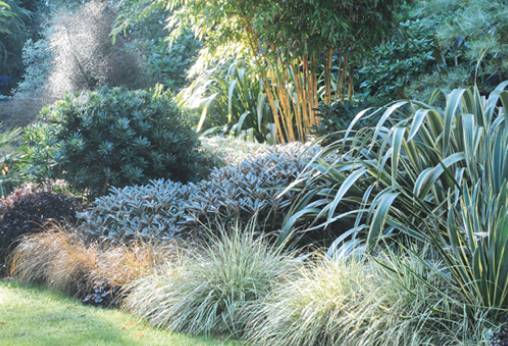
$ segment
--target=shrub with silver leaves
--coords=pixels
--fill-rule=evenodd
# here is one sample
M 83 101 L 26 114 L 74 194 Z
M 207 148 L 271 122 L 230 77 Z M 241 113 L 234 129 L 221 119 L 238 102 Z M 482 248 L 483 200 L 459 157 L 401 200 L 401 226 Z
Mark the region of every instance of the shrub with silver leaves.
M 222 222 L 239 218 L 247 220 L 255 214 L 267 219 L 267 225 L 272 229 L 279 228 L 283 218 L 283 211 L 287 210 L 295 196 L 291 193 L 284 194 L 283 198 L 277 198 L 278 193 L 290 184 L 318 151 L 319 147 L 295 143 L 286 145 L 263 147 L 256 150 L 246 159 L 238 164 L 233 164 L 213 170 L 208 179 L 197 183 L 182 184 L 167 180 L 157 180 L 143 186 L 131 186 L 121 189 L 113 188 L 110 194 L 96 199 L 90 209 L 79 215 L 83 222 L 83 229 L 94 236 L 104 236 L 111 239 L 125 239 L 155 237 L 168 239 L 185 232 L 197 229 L 209 219 L 220 218 Z

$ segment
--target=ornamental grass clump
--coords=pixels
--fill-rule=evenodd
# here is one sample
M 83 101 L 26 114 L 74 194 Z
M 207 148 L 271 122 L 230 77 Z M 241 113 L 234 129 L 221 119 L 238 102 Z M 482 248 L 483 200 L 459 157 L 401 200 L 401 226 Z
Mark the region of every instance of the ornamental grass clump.
M 9 256 L 9 269 L 11 276 L 23 283 L 42 284 L 54 289 L 73 295 L 79 296 L 87 290 L 89 275 L 96 265 L 97 255 L 97 250 L 95 246 L 86 246 L 77 235 L 56 225 L 44 232 L 25 236 Z
M 97 248 L 92 245 L 87 246 L 77 238 L 70 237 L 67 241 L 62 242 L 61 246 L 55 257 L 51 261 L 47 275 L 47 284 L 48 288 L 69 294 L 80 298 L 84 293 L 88 291 L 90 286 L 90 276 L 97 263 Z
M 229 230 L 222 229 L 219 235 L 212 236 L 209 243 L 186 253 L 177 261 L 161 269 L 157 274 L 141 279 L 133 284 L 129 295 L 126 300 L 127 308 L 145 319 L 151 324 L 158 327 L 167 328 L 173 331 L 194 334 L 223 334 L 239 336 L 244 333 L 249 312 L 272 288 L 276 283 L 291 276 L 298 262 L 293 256 L 282 253 L 280 249 L 268 244 L 263 238 L 255 235 L 251 224 L 246 230 L 239 227 Z
M 486 317 L 487 313 L 474 308 L 477 320 L 469 320 L 461 305 L 455 303 L 453 290 L 447 284 L 446 277 L 442 276 L 440 264 L 433 263 L 433 271 L 429 271 L 429 266 L 422 263 L 418 255 L 402 256 L 390 254 L 367 260 L 349 259 L 327 259 L 301 270 L 299 278 L 279 284 L 263 302 L 253 307 L 252 318 L 248 326 L 249 341 L 254 345 L 290 345 L 299 346 L 324 345 L 434 345 L 479 344 L 484 328 L 493 326 Z
M 178 250 L 175 242 L 165 244 L 151 243 L 138 241 L 127 245 L 121 244 L 110 245 L 102 247 L 98 254 L 96 266 L 91 273 L 91 282 L 106 282 L 109 286 L 116 287 L 126 287 L 132 282 L 144 276 L 147 276 L 154 272 L 157 266 L 169 261 L 176 257 Z
M 22 283 L 43 285 L 49 288 L 82 298 L 85 303 L 89 304 L 105 306 L 119 305 L 128 292 L 128 285 L 139 278 L 153 274 L 158 265 L 174 260 L 178 250 L 176 243 L 154 243 L 138 242 L 127 244 L 89 243 L 83 240 L 82 235 L 71 229 L 66 229 L 57 225 L 51 225 L 43 232 L 24 236 L 9 257 L 9 272 L 11 276 Z
M 83 304 L 107 307 L 119 307 L 129 292 L 131 283 L 143 277 L 153 274 L 158 266 L 164 263 L 171 261 L 175 258 L 178 251 L 177 244 L 173 242 L 162 244 L 137 241 L 127 244 L 112 244 L 104 243 L 99 246 L 99 250 L 97 256 L 96 264 L 88 276 L 88 291 L 82 297 Z

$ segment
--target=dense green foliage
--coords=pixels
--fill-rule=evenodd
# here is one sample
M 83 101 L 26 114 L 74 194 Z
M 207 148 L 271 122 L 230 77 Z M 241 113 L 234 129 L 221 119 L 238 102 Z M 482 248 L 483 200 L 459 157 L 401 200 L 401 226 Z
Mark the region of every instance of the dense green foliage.
M 176 28 L 172 26 L 166 26 L 165 21 L 171 14 L 162 1 L 140 0 L 122 0 L 115 4 L 118 13 L 112 33 L 115 40 L 122 36 L 128 40 L 131 46 L 141 51 L 144 58 L 144 63 L 149 77 L 153 82 L 160 83 L 175 92 L 185 86 L 188 70 L 194 62 L 200 47 L 199 41 L 195 39 L 191 32 L 185 28 Z M 172 36 L 172 40 L 167 40 L 168 33 Z
M 372 52 L 373 58 L 359 71 L 360 77 L 360 90 L 367 95 L 376 97 L 385 100 L 394 97 L 406 97 L 405 91 L 407 86 L 413 82 L 416 77 L 429 72 L 436 61 L 436 57 L 438 48 L 431 33 L 419 20 L 414 20 L 401 23 L 398 31 L 392 39 L 383 44 L 376 47 Z
M 263 91 L 263 84 L 253 67 L 240 57 L 233 60 L 229 56 L 224 58 L 214 58 L 210 62 L 200 59 L 194 66 L 190 77 L 192 81 L 179 95 L 186 107 L 199 110 L 201 114 L 198 126 L 198 131 L 204 131 L 208 133 L 214 133 L 262 142 L 275 143 L 275 137 L 272 114 Z
M 4 198 L 25 181 L 26 177 L 23 171 L 19 169 L 20 164 L 23 160 L 23 157 L 21 153 L 13 147 L 19 139 L 22 132 L 20 128 L 0 133 L 0 189 L 0 197 Z
M 169 178 L 180 181 L 192 180 L 207 175 L 207 159 L 201 150 L 199 141 L 193 130 L 186 125 L 184 116 L 172 100 L 171 96 L 163 92 L 160 88 L 144 91 L 129 91 L 119 88 L 102 88 L 100 90 L 67 97 L 44 110 L 41 115 L 41 122 L 27 130 L 25 147 L 30 173 L 41 178 L 64 178 L 73 187 L 86 190 L 93 195 L 103 194 L 112 186 L 121 187 L 127 185 L 138 184 L 153 178 Z
M 321 122 L 315 129 L 316 134 L 324 139 L 320 144 L 325 144 L 334 138 L 336 139 L 349 125 L 356 115 L 367 107 L 367 103 L 360 103 L 355 100 L 351 101 L 343 101 L 341 102 L 337 101 L 330 104 L 321 103 L 319 109 L 319 114 L 321 118 Z M 370 118 L 368 119 L 362 119 L 361 123 L 357 126 L 363 127 L 364 126 L 371 126 L 376 123 L 376 118 Z
M 392 12 L 397 6 L 398 1 L 346 1 L 334 2 L 326 1 L 280 2 L 267 0 L 263 1 L 209 1 L 196 0 L 190 1 L 170 0 L 166 1 L 177 9 L 176 14 L 179 19 L 192 26 L 199 38 L 203 39 L 212 50 L 233 43 L 240 43 L 250 50 L 253 55 L 263 50 L 283 50 L 285 56 L 297 56 L 305 52 L 322 51 L 323 48 L 350 48 L 354 50 L 360 50 L 376 41 L 384 32 L 384 25 L 390 23 Z M 253 48 L 250 44 L 257 44 Z
M 506 23 L 506 7 L 504 1 L 489 1 L 429 0 L 415 2 L 404 7 L 400 14 L 401 23 L 391 39 L 377 47 L 371 53 L 371 57 L 360 71 L 361 76 L 359 88 L 361 92 L 380 97 L 380 102 L 386 102 L 393 98 L 406 97 L 414 97 L 427 100 L 436 88 L 448 92 L 455 88 L 476 83 L 482 92 L 487 92 L 500 82 L 508 78 L 508 69 L 506 65 L 506 59 L 508 39 L 508 31 Z
M 36 90 L 40 90 L 44 88 L 48 77 L 51 71 L 53 58 L 53 53 L 50 47 L 48 40 L 41 39 L 36 41 L 31 40 L 27 40 L 23 48 L 22 59 L 25 69 L 23 78 L 19 83 L 16 89 L 16 91 L 22 94 L 29 94 Z
M 361 55 L 380 40 L 391 26 L 394 13 L 400 1 L 342 1 L 338 2 L 320 1 L 287 2 L 269 1 L 187 1 L 172 0 L 166 1 L 175 12 L 169 22 L 190 27 L 196 36 L 204 42 L 204 52 L 216 58 L 221 57 L 232 51 L 247 58 L 247 63 L 254 66 L 253 82 L 259 79 L 262 83 L 259 87 L 264 93 L 270 109 L 272 126 L 280 143 L 298 140 L 305 141 L 314 125 L 318 123 L 315 112 L 318 100 L 318 86 L 317 75 L 324 70 L 325 98 L 328 104 L 332 96 L 331 66 L 334 55 L 338 53 L 337 61 L 342 61 L 341 78 L 347 75 L 348 81 L 341 80 L 341 84 L 348 84 L 351 99 L 352 75 L 348 62 Z M 240 121 L 232 124 L 242 123 L 248 111 L 254 121 L 252 105 L 257 104 L 257 109 L 262 111 L 265 101 L 252 102 L 240 106 L 249 108 L 238 113 Z M 257 130 L 266 132 L 264 124 L 266 117 L 258 110 Z M 335 97 L 341 99 L 345 91 L 343 87 L 335 89 Z M 228 105 L 229 115 L 227 125 L 231 126 L 231 96 Z M 232 95 L 235 85 L 226 81 Z M 211 80 L 203 83 L 203 87 L 216 81 Z M 258 83 L 253 83 L 254 90 L 258 88 Z
M 21 1 L 5 0 L 0 2 L 0 93 L 5 93 L 15 86 L 17 79 L 22 75 L 22 66 L 20 56 L 24 41 L 31 36 L 30 20 L 32 14 L 29 8 L 28 1 Z

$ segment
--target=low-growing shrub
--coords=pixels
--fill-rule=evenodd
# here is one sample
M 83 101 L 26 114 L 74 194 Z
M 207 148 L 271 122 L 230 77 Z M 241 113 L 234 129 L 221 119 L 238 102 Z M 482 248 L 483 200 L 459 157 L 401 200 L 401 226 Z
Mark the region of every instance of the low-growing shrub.
M 238 336 L 243 334 L 249 311 L 268 293 L 276 282 L 290 276 L 298 261 L 291 256 L 281 253 L 279 249 L 267 244 L 263 238 L 257 238 L 254 233 L 254 229 L 251 224 L 247 229 L 236 228 L 228 232 L 221 228 L 221 235 L 212 237 L 208 245 L 188 252 L 179 259 L 177 264 L 170 265 L 159 273 L 142 279 L 134 283 L 131 291 L 126 300 L 126 306 L 135 313 L 149 321 L 153 325 L 176 331 L 194 334 L 232 334 Z
M 128 185 L 143 183 L 149 179 L 168 178 L 178 181 L 198 179 L 208 174 L 210 159 L 200 148 L 200 143 L 196 134 L 186 123 L 183 115 L 169 94 L 157 87 L 151 90 L 130 91 L 120 88 L 102 88 L 96 91 L 82 93 L 76 96 L 69 96 L 47 108 L 41 114 L 41 122 L 28 130 L 25 141 L 25 151 L 28 158 L 28 169 L 37 179 L 60 178 L 65 180 L 73 187 L 84 190 L 94 196 L 106 193 L 110 186 L 122 187 Z
M 33 188 L 22 188 L 15 191 L 2 202 L 0 220 L 0 263 L 2 263 L 7 255 L 9 250 L 21 235 L 27 234 L 40 231 L 46 223 L 53 221 L 73 224 L 76 220 L 76 212 L 82 210 L 82 203 L 76 198 Z
M 50 183 L 44 185 L 32 183 L 26 183 L 18 187 L 6 196 L 0 200 L 0 215 L 2 215 L 17 202 L 21 200 L 26 197 L 26 195 L 38 193 L 42 192 L 67 193 L 68 191 L 66 184 L 62 181 L 51 181 Z
M 169 238 L 173 237 L 176 232 L 177 222 L 183 219 L 183 204 L 186 199 L 193 195 L 195 187 L 193 184 L 188 185 L 162 180 L 157 180 L 143 186 L 131 186 L 123 188 L 112 188 L 110 194 L 95 199 L 91 207 L 83 213 L 78 214 L 78 218 L 82 221 L 85 232 L 94 237 L 105 237 L 111 240 L 127 240 L 152 237 Z
M 109 285 L 105 280 L 100 282 L 94 282 L 92 286 L 82 299 L 82 303 L 86 305 L 90 305 L 98 307 L 116 307 L 120 305 L 121 297 L 120 290 L 121 292 L 121 287 L 117 286 L 113 286 Z
M 26 195 L 44 191 L 38 185 L 28 183 L 30 184 L 25 184 L 19 187 L 14 190 L 8 195 L 1 199 L 0 200 L 0 213 L 3 214 L 17 202 L 26 196 Z
M 240 163 L 212 170 L 208 179 L 197 183 L 183 184 L 165 180 L 152 181 L 149 185 L 127 187 L 122 189 L 113 188 L 110 194 L 96 199 L 90 209 L 80 215 L 86 230 L 95 236 L 103 236 L 113 239 L 129 239 L 137 237 L 150 237 L 171 238 L 186 231 L 199 228 L 210 219 L 221 219 L 223 223 L 240 217 L 245 221 L 258 214 L 259 219 L 268 219 L 267 224 L 272 230 L 277 229 L 282 221 L 284 212 L 290 204 L 294 196 L 290 193 L 281 198 L 277 198 L 278 193 L 297 177 L 319 148 L 295 143 L 290 145 L 267 147 L 263 147 L 252 153 L 250 157 Z

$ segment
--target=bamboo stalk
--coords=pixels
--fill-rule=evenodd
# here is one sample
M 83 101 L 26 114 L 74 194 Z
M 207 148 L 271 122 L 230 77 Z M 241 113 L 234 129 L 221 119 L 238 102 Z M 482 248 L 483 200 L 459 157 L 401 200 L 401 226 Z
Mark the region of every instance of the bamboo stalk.
M 311 75 L 310 77 L 312 81 L 311 91 L 312 95 L 312 103 L 311 107 L 312 111 L 312 126 L 316 126 L 319 122 L 316 115 L 317 110 L 319 101 L 318 98 L 318 93 L 317 89 L 318 85 L 317 80 L 317 60 L 315 55 L 312 60 L 311 71 Z
M 283 131 L 281 126 L 277 108 L 275 101 L 275 99 L 268 81 L 265 79 L 263 82 L 264 88 L 270 108 L 271 108 L 275 125 L 276 129 L 276 134 L 278 138 L 278 142 L 280 143 L 284 143 L 286 142 Z
M 307 127 L 311 127 L 312 125 L 312 117 L 313 113 L 312 104 L 312 97 L 313 97 L 311 92 L 312 78 L 309 77 L 310 73 L 308 58 L 306 55 L 303 62 L 304 64 L 304 90 L 306 94 L 306 101 L 304 106 L 306 107 L 307 111 L 308 118 L 307 119 Z
M 282 112 L 281 113 L 283 121 L 286 130 L 288 141 L 295 141 L 296 137 L 294 132 L 293 119 L 293 114 L 291 110 L 291 106 L 288 97 L 288 91 L 285 85 L 286 79 L 278 70 L 277 77 L 277 94 L 279 98 Z
M 354 90 L 353 85 L 353 80 L 351 70 L 349 73 L 349 79 L 348 94 L 348 98 L 350 102 L 352 101 L 353 97 Z
M 297 66 L 298 70 L 298 77 L 300 77 L 295 79 L 295 85 L 300 96 L 300 107 L 302 115 L 302 123 L 306 126 L 308 126 L 309 122 L 309 115 L 307 105 L 307 96 L 305 88 L 306 78 L 304 68 L 300 69 L 300 66 Z
M 349 67 L 349 63 L 348 54 L 346 53 L 344 57 L 344 82 L 345 82 L 347 78 L 348 82 L 348 98 L 350 94 L 350 83 L 351 79 L 350 78 Z
M 295 99 L 294 104 L 295 113 L 296 119 L 296 123 L 299 124 L 298 129 L 300 139 L 305 138 L 305 125 L 304 120 L 302 116 L 302 110 L 306 108 L 301 106 L 303 101 L 302 97 L 300 78 L 300 72 L 298 64 L 296 66 L 296 70 L 292 64 L 290 64 L 290 71 L 292 75 L 295 86 L 296 101 Z
M 325 100 L 324 100 L 327 105 L 331 103 L 331 92 L 332 94 L 331 85 L 331 74 L 333 59 L 333 49 L 329 48 L 327 51 L 326 59 L 325 64 Z
M 345 74 L 345 66 L 347 63 L 347 54 L 343 54 L 342 57 L 342 61 L 344 61 L 340 63 L 339 73 L 340 75 L 339 80 L 338 91 L 339 99 L 341 102 L 344 98 L 344 94 Z M 339 51 L 339 56 L 340 54 L 340 49 Z

